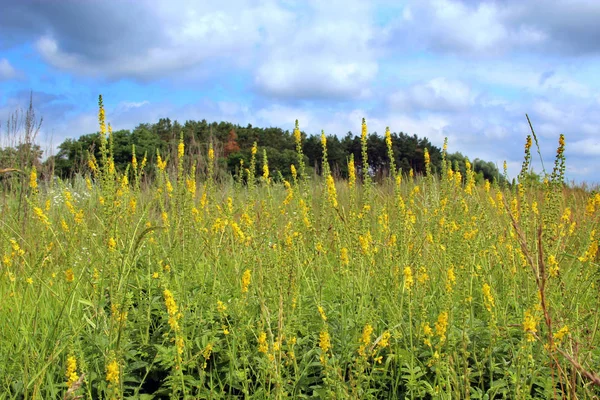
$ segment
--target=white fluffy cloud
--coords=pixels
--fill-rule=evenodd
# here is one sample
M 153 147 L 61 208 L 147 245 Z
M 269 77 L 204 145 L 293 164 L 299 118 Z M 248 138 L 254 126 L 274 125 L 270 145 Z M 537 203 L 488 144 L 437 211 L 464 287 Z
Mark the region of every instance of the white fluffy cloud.
M 17 78 L 19 75 L 19 73 L 11 64 L 6 58 L 1 58 L 0 61 L 0 81 L 6 80 L 13 79 Z
M 389 102 L 394 109 L 401 110 L 409 110 L 446 111 L 450 112 L 464 110 L 468 108 L 474 101 L 474 95 L 471 91 L 468 85 L 461 81 L 448 79 L 443 77 L 437 77 L 427 82 L 414 84 L 405 89 L 392 93 L 389 97 Z
M 390 31 L 390 39 L 404 43 L 409 42 L 419 47 L 435 51 L 474 55 L 495 56 L 503 54 L 511 50 L 520 50 L 548 53 L 590 55 L 600 53 L 600 45 L 597 40 L 600 31 L 600 27 L 596 22 L 600 16 L 600 2 L 585 0 L 530 0 L 526 1 L 512 0 L 499 1 L 487 0 L 409 0 L 405 8 Z
M 275 97 L 315 98 L 344 97 L 364 97 L 378 70 L 377 49 L 373 42 L 375 27 L 372 22 L 370 5 L 359 0 L 322 2 L 316 1 L 295 4 L 282 1 L 266 1 L 238 0 L 223 3 L 177 0 L 168 4 L 145 1 L 128 4 L 111 0 L 104 2 L 69 2 L 53 7 L 43 4 L 38 7 L 27 7 L 27 3 L 11 5 L 5 15 L 29 14 L 38 21 L 36 25 L 32 23 L 30 37 L 42 58 L 53 67 L 78 75 L 100 77 L 116 80 L 126 78 L 149 82 L 176 74 L 204 76 L 211 70 L 210 78 L 227 73 L 247 73 L 253 81 L 248 83 L 264 94 Z M 6 32 L 14 32 L 22 28 L 5 26 Z

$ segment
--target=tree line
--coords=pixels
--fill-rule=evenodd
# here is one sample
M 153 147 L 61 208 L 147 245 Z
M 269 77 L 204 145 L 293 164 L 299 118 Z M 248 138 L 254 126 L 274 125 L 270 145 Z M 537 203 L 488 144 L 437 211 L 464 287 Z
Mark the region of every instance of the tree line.
M 241 164 L 248 167 L 251 156 L 251 149 L 255 141 L 261 149 L 266 149 L 270 169 L 286 178 L 290 176 L 290 166 L 297 163 L 296 147 L 292 132 L 276 127 L 261 128 L 250 125 L 244 126 L 227 122 L 187 121 L 183 124 L 168 118 L 161 118 L 157 123 L 141 123 L 132 130 L 120 130 L 112 132 L 112 142 L 115 166 L 123 171 L 131 160 L 134 147 L 138 158 L 146 154 L 149 164 L 154 161 L 159 152 L 163 158 L 175 153 L 181 136 L 183 137 L 188 158 L 196 163 L 199 171 L 206 166 L 207 147 L 212 143 L 217 161 L 218 173 L 222 178 L 227 174 L 236 174 Z M 424 150 L 428 149 L 434 172 L 441 171 L 442 149 L 434 145 L 426 138 L 421 138 L 401 132 L 391 134 L 396 167 L 407 173 L 412 169 L 415 174 L 421 174 L 425 172 Z M 71 177 L 85 169 L 90 153 L 97 153 L 99 148 L 99 135 L 91 132 L 76 139 L 67 139 L 59 145 L 57 154 L 46 161 L 53 163 L 54 174 L 63 178 Z M 347 161 L 352 153 L 357 166 L 362 165 L 361 136 L 349 132 L 341 138 L 335 135 L 327 136 L 328 160 L 331 172 L 342 179 L 348 176 Z M 376 178 L 389 174 L 389 161 L 384 137 L 374 132 L 367 135 L 369 172 Z M 302 147 L 305 158 L 305 163 L 312 173 L 321 174 L 322 151 L 320 135 L 302 133 Z M 498 169 L 494 163 L 476 159 L 471 161 L 478 180 L 502 179 Z M 458 152 L 447 155 L 453 166 L 464 174 L 467 157 Z
M 248 125 L 244 126 L 227 122 L 187 121 L 183 124 L 168 118 L 161 118 L 157 123 L 141 123 L 132 130 L 118 130 L 113 132 L 111 143 L 116 168 L 124 171 L 132 159 L 134 148 L 138 159 L 146 155 L 148 164 L 154 163 L 158 153 L 164 158 L 176 155 L 179 141 L 183 138 L 189 163 L 195 163 L 198 171 L 206 170 L 206 155 L 210 144 L 214 148 L 217 165 L 216 172 L 218 178 L 225 178 L 229 175 L 236 174 L 241 165 L 249 167 L 252 147 L 255 142 L 261 149 L 265 149 L 273 176 L 291 177 L 290 166 L 298 163 L 295 140 L 292 132 L 276 127 L 265 128 Z M 21 114 L 17 112 L 7 121 L 3 134 L 4 140 L 0 141 L 0 171 L 16 169 L 25 170 L 34 165 L 46 177 L 56 176 L 65 179 L 85 172 L 91 153 L 99 158 L 99 136 L 98 132 L 67 139 L 59 145 L 57 153 L 43 160 L 43 150 L 34 142 L 43 120 L 36 117 L 30 98 L 29 109 Z M 442 150 L 427 139 L 401 132 L 391 134 L 396 167 L 407 173 L 423 174 L 425 170 L 424 149 L 428 150 L 433 171 L 441 172 Z M 348 158 L 353 155 L 357 168 L 362 167 L 361 136 L 348 132 L 345 136 L 327 135 L 328 162 L 332 173 L 339 178 L 346 178 L 348 174 Z M 389 174 L 389 160 L 384 136 L 373 132 L 367 136 L 369 173 L 377 179 Z M 302 133 L 302 148 L 308 173 L 321 174 L 322 150 L 320 135 Z M 477 180 L 487 179 L 491 181 L 503 178 L 495 164 L 476 159 L 471 161 Z M 467 157 L 458 152 L 447 155 L 455 170 L 460 170 L 465 177 Z M 259 159 L 256 175 L 261 164 Z M 152 168 L 147 172 L 152 176 Z

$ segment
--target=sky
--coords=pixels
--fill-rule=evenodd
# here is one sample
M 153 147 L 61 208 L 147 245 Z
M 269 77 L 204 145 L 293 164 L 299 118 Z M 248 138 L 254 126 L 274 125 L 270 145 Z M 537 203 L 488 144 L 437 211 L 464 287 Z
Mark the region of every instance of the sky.
M 600 0 L 328 0 L 242 0 L 216 1 L 171 0 L 0 0 L 0 136 L 11 113 L 27 106 L 31 92 L 37 115 L 44 117 L 40 141 L 50 153 L 61 141 L 97 131 L 97 95 L 103 94 L 107 118 L 115 129 L 132 129 L 140 123 L 156 123 L 161 116 L 184 122 L 188 120 L 226 121 L 263 127 L 274 126 L 292 130 L 295 119 L 308 134 L 359 134 L 362 117 L 366 118 L 370 132 L 384 133 L 385 129 L 426 137 L 440 148 L 447 136 L 450 152 L 459 151 L 471 158 L 480 158 L 501 165 L 506 159 L 511 177 L 519 173 L 526 136 L 530 133 L 525 114 L 529 115 L 537 135 L 546 169 L 551 169 L 561 132 L 566 136 L 567 179 L 578 182 L 600 183 L 600 69 Z M 534 147 L 534 169 L 541 173 L 541 163 Z

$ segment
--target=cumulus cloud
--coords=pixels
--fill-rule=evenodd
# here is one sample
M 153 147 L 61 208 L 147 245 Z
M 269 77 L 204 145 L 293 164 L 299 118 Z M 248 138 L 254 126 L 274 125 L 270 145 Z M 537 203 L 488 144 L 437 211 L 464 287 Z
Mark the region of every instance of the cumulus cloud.
M 405 89 L 400 90 L 394 93 L 389 96 L 389 102 L 394 109 L 403 110 L 420 110 L 448 112 L 463 110 L 467 109 L 474 101 L 474 96 L 468 85 L 461 81 L 448 79 L 443 77 L 438 77 L 427 82 L 414 84 Z
M 198 76 L 207 70 L 235 72 L 239 68 L 249 70 L 254 79 L 253 85 L 262 93 L 278 97 L 360 97 L 369 92 L 366 88 L 377 74 L 376 51 L 372 43 L 373 33 L 369 5 L 358 0 L 325 2 L 313 1 L 297 4 L 280 1 L 257 2 L 252 0 L 238 0 L 222 3 L 179 0 L 166 4 L 149 1 L 123 2 L 112 0 L 93 2 L 68 0 L 60 2 L 9 2 L 0 18 L 0 36 L 10 37 L 6 44 L 19 38 L 31 41 L 45 61 L 55 67 L 78 75 L 102 77 L 113 79 L 130 78 L 146 82 L 165 77 L 197 71 Z M 17 25 L 16 16 L 22 16 Z
M 14 79 L 18 77 L 19 76 L 19 72 L 14 68 L 6 58 L 1 58 L 0 61 L 0 81 Z
M 596 55 L 600 53 L 600 43 L 596 40 L 600 33 L 600 27 L 596 22 L 600 16 L 600 3 L 586 0 L 557 0 L 553 1 L 537 0 L 520 1 L 516 0 L 497 1 L 487 0 L 410 0 L 391 31 L 390 39 L 406 43 L 406 39 L 413 45 L 437 52 L 448 52 L 461 54 L 500 55 L 512 50 L 519 50 L 572 55 Z

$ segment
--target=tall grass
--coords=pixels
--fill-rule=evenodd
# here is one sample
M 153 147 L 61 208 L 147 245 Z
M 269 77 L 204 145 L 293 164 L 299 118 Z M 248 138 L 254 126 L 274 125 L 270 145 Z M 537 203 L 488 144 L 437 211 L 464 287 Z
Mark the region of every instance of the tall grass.
M 176 153 L 150 166 L 134 156 L 128 171 L 116 171 L 112 162 L 110 130 L 100 103 L 101 160 L 90 159 L 88 173 L 72 181 L 43 185 L 31 168 L 25 180 L 30 217 L 23 220 L 16 211 L 18 199 L 10 199 L 0 225 L 0 398 L 285 398 L 487 398 L 598 398 L 600 359 L 598 331 L 599 280 L 597 227 L 600 210 L 600 195 L 566 188 L 562 183 L 564 168 L 564 138 L 559 145 L 554 172 L 542 185 L 502 187 L 490 182 L 476 187 L 472 169 L 463 176 L 444 161 L 443 175 L 414 176 L 411 171 L 393 171 L 392 177 L 380 184 L 354 174 L 353 161 L 349 181 L 334 181 L 327 168 L 322 178 L 305 176 L 301 151 L 290 182 L 271 176 L 267 158 L 255 147 L 250 168 L 228 183 L 213 183 L 215 156 L 212 146 L 206 155 L 190 155 L 181 141 Z M 194 157 L 204 157 L 209 166 L 202 180 Z M 149 183 L 143 176 L 152 167 L 157 178 Z M 261 166 L 262 175 L 255 177 L 255 165 Z

